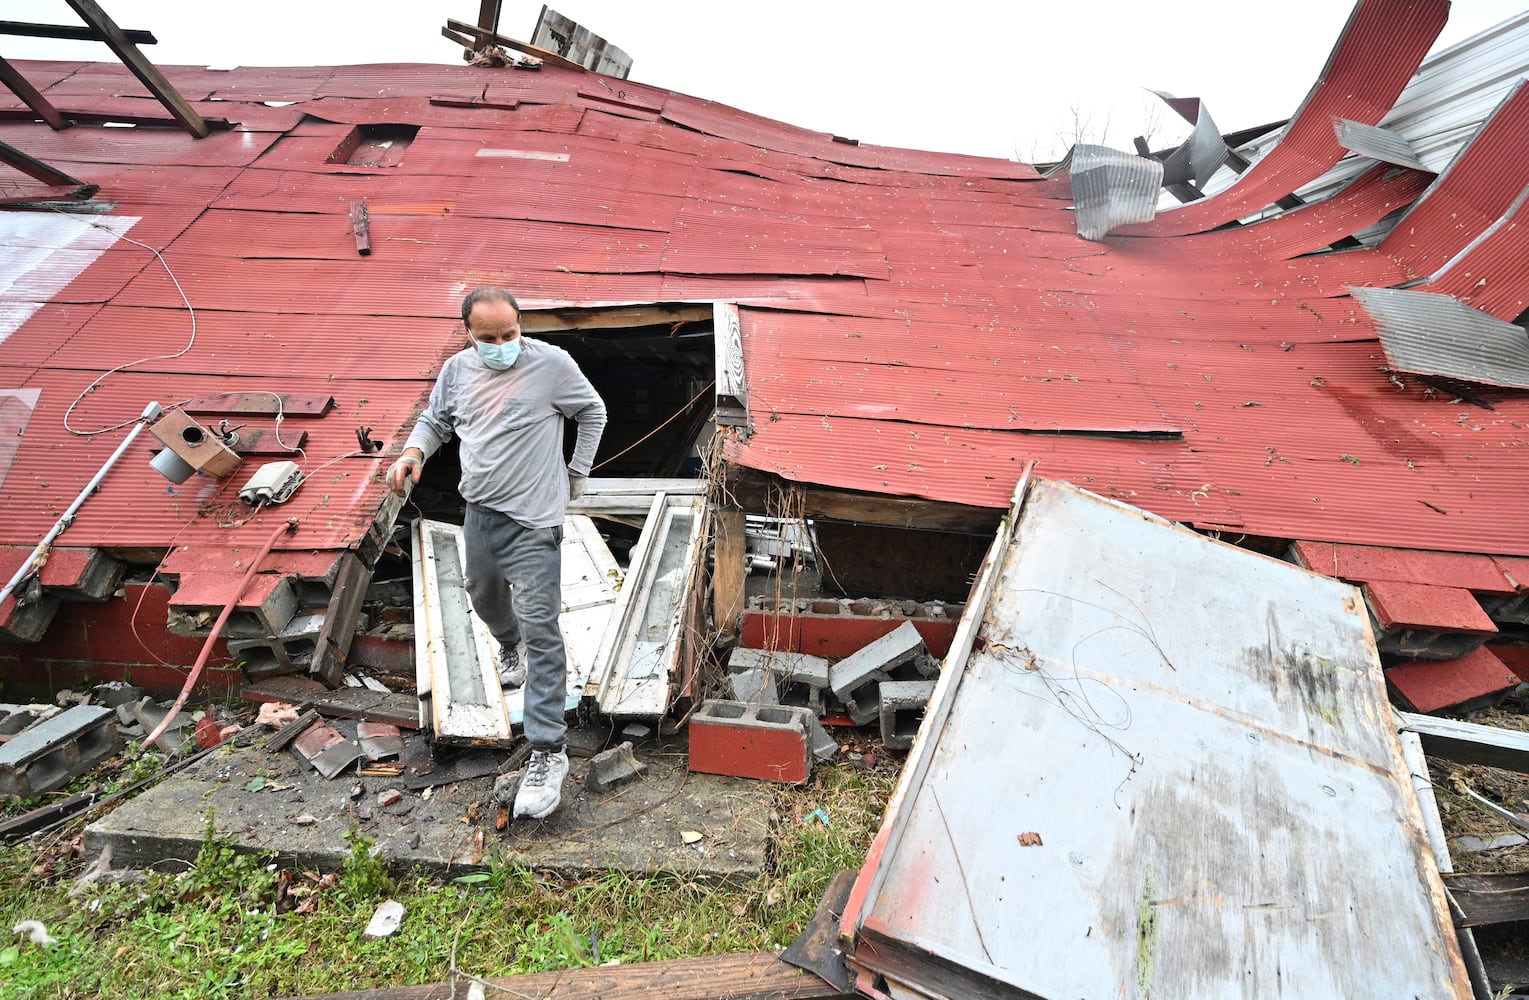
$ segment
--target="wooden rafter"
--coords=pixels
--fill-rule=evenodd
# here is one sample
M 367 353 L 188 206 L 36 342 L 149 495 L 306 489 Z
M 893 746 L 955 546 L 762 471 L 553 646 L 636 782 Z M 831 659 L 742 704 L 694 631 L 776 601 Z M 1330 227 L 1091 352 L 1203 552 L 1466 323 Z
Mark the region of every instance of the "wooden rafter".
M 474 48 L 481 48 L 490 43 L 538 57 L 548 64 L 587 72 L 587 68 L 554 52 L 463 22 L 448 18 L 446 29 L 461 35 L 471 36 L 476 39 Z M 69 0 L 73 4 L 77 0 Z
M 100 41 L 100 37 L 91 27 L 58 25 L 0 20 L 0 35 L 7 35 L 71 40 Z M 135 45 L 157 44 L 157 38 L 148 30 L 122 29 L 121 34 Z
M 210 126 L 174 87 L 157 67 L 142 54 L 137 47 L 94 0 L 66 0 L 76 13 L 89 25 L 127 67 L 149 90 L 181 125 L 197 138 L 204 138 L 210 133 Z
M 0 58 L 0 81 L 14 93 L 34 112 L 56 131 L 67 128 L 71 123 L 65 120 L 58 110 L 13 66 L 3 58 Z
M 0 161 L 9 165 L 35 179 L 49 185 L 79 187 L 82 182 L 15 148 L 4 142 L 0 142 Z

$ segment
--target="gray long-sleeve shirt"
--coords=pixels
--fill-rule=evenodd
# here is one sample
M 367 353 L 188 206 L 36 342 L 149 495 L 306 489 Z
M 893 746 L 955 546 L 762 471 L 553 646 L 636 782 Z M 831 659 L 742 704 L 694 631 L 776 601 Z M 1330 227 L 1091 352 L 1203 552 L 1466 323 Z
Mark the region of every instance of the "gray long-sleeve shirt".
M 461 493 L 465 500 L 499 512 L 528 527 L 561 526 L 570 495 L 563 457 L 565 417 L 577 421 L 575 448 L 567 468 L 584 475 L 589 473 L 606 420 L 605 405 L 572 358 L 562 348 L 523 336 L 521 353 L 511 368 L 497 371 L 484 365 L 472 347 L 447 359 L 406 446 L 417 448 L 428 458 L 455 434 L 460 439 Z

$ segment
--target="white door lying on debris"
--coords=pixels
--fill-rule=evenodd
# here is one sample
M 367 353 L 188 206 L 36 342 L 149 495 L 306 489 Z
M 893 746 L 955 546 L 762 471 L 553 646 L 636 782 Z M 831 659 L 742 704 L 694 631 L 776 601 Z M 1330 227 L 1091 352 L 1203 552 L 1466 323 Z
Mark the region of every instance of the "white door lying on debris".
M 684 644 L 683 627 L 686 601 L 696 569 L 701 535 L 703 498 L 692 495 L 673 496 L 659 491 L 654 497 L 639 540 L 633 548 L 625 585 L 617 599 L 617 606 L 600 647 L 590 693 L 596 695 L 601 712 L 612 717 L 658 719 L 667 713 L 673 683 L 678 679 Z
M 472 610 L 465 586 L 465 542 L 460 525 L 421 519 L 414 526 L 414 565 L 416 666 L 421 722 L 438 740 L 476 745 L 507 745 L 512 739 L 512 726 L 523 720 L 523 692 L 502 690 L 497 680 L 499 645 Z M 565 521 L 562 548 L 562 610 L 560 621 L 568 657 L 567 708 L 576 708 L 584 692 L 620 586 L 622 572 L 589 517 L 571 515 Z
M 1037 481 L 1005 520 L 965 614 L 896 793 L 850 897 L 840 929 L 851 965 L 884 978 L 896 996 L 1155 997 L 1470 997 L 1471 991 L 1394 727 L 1363 599 L 1353 587 L 1211 539 L 1061 483 Z

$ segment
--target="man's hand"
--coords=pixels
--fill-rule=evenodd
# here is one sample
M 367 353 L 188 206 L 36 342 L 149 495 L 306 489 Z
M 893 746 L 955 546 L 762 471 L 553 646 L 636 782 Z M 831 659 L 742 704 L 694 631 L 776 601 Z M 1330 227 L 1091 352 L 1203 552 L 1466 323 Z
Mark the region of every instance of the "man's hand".
M 588 477 L 569 468 L 568 475 L 570 498 L 572 500 L 577 499 L 584 493 L 587 483 Z
M 405 496 L 407 492 L 405 485 L 406 481 L 412 485 L 418 483 L 421 475 L 423 460 L 418 455 L 407 452 L 396 460 L 387 472 L 387 482 L 394 493 L 399 496 Z

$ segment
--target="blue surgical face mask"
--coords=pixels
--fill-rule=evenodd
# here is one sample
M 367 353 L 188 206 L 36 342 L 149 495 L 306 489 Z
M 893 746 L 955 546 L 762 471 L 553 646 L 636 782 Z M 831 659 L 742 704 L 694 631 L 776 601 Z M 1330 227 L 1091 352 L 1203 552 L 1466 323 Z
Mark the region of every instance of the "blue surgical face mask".
M 495 370 L 506 370 L 513 366 L 521 351 L 521 341 L 518 337 L 513 340 L 497 344 L 490 344 L 475 340 L 476 349 L 479 357 L 486 366 Z

